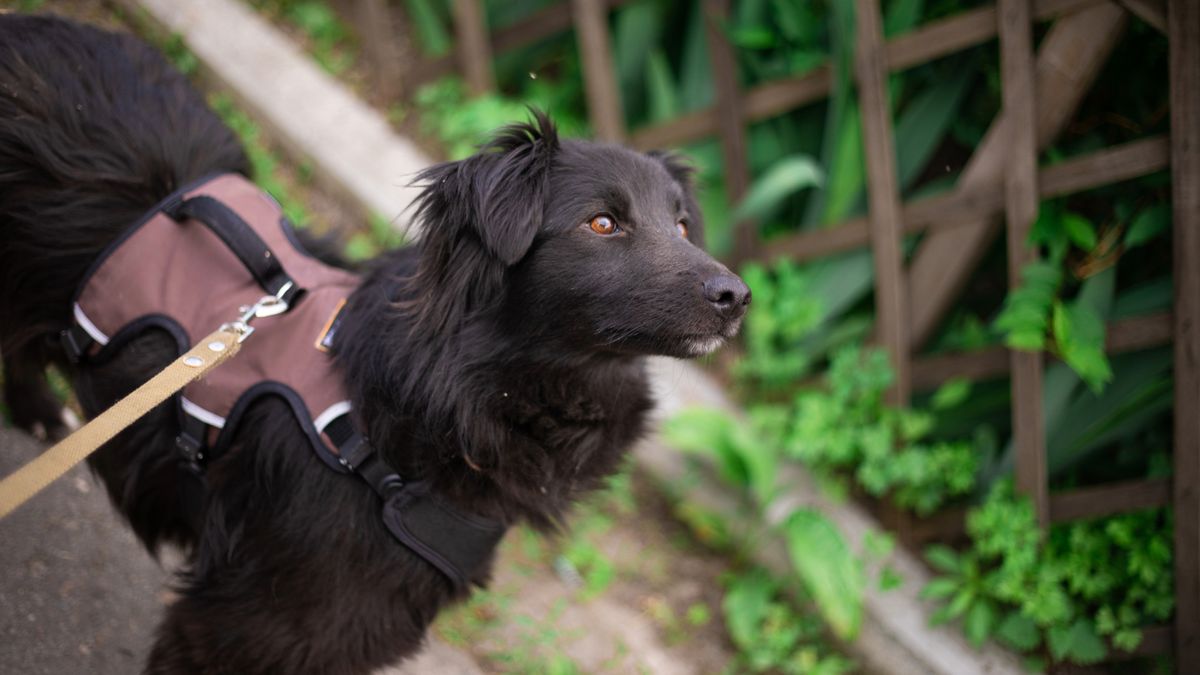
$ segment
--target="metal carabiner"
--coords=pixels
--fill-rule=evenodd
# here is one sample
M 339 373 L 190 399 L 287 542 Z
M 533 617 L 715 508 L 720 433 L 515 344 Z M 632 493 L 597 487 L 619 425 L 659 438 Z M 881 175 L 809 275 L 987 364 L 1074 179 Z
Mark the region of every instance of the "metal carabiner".
M 285 312 L 289 309 L 288 303 L 281 298 L 292 288 L 293 283 L 289 281 L 282 286 L 274 295 L 264 295 L 252 305 L 243 306 L 239 307 L 240 316 L 234 321 L 223 325 L 222 328 L 230 330 L 238 334 L 238 343 L 243 341 L 255 330 L 249 323 L 254 319 L 276 316 Z

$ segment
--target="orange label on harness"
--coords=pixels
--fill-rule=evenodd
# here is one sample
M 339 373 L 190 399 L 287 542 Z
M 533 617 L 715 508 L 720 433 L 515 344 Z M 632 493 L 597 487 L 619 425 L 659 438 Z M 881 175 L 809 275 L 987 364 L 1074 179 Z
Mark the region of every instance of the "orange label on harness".
M 331 348 L 338 328 L 340 324 L 340 314 L 347 301 L 344 297 L 340 300 L 331 313 L 329 318 L 320 332 L 314 345 L 319 350 L 323 352 L 328 352 Z

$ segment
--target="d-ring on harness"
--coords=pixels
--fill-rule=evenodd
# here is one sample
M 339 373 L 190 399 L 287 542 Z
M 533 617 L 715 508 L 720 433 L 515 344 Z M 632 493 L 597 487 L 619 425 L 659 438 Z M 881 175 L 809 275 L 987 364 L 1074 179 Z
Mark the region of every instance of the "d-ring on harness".
M 357 275 L 324 264 L 302 249 L 278 204 L 244 177 L 226 173 L 177 190 L 126 231 L 95 260 L 74 297 L 72 326 L 61 335 L 68 357 L 81 365 L 81 378 L 91 377 L 89 366 L 104 364 L 132 339 L 155 327 L 171 334 L 182 354 L 209 329 L 228 320 L 230 306 L 239 307 L 240 318 L 223 326 L 239 335 L 240 352 L 236 366 L 216 369 L 175 396 L 181 430 L 176 441 L 183 469 L 199 474 L 228 449 L 248 407 L 265 396 L 285 401 L 314 451 L 332 470 L 360 475 L 383 500 L 382 521 L 395 538 L 442 572 L 457 587 L 469 585 L 505 531 L 501 524 L 463 512 L 431 493 L 425 482 L 404 480 L 381 459 L 361 430 L 332 356 L 343 307 L 362 281 Z M 252 319 L 273 318 L 250 327 Z

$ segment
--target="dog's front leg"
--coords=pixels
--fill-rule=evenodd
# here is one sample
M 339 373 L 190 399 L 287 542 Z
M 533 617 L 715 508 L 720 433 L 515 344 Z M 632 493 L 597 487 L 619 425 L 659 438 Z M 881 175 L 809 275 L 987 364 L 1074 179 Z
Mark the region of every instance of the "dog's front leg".
M 256 435 L 208 468 L 211 492 L 205 510 L 203 530 L 178 600 L 167 609 L 145 671 L 154 675 L 211 673 L 315 675 L 365 675 L 418 652 L 432 618 L 455 594 L 446 577 L 395 540 L 381 521 L 379 497 L 357 476 L 335 473 L 321 463 L 298 433 L 278 401 L 254 407 L 243 424 Z

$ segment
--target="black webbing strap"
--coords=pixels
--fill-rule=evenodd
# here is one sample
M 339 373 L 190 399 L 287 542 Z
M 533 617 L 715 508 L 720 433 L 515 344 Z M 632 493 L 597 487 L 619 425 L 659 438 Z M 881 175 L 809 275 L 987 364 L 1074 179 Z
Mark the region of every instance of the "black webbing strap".
M 336 418 L 325 427 L 324 432 L 339 449 L 339 463 L 360 476 L 384 499 L 382 518 L 389 531 L 397 540 L 444 574 L 456 588 L 466 588 L 477 575 L 502 537 L 506 529 L 502 524 L 462 512 L 434 496 L 423 481 L 405 482 L 379 457 L 365 437 L 358 433 L 348 414 Z
M 83 356 L 91 347 L 94 341 L 90 334 L 76 321 L 72 321 L 69 326 L 60 333 L 60 342 L 71 364 L 79 364 Z
M 433 495 L 423 481 L 406 484 L 386 500 L 383 509 L 383 521 L 393 536 L 447 576 L 456 588 L 466 588 L 478 575 L 505 532 L 504 526 L 499 523 L 462 512 Z
M 275 295 L 288 284 L 292 284 L 280 299 L 288 303 L 301 291 L 284 269 L 278 259 L 267 245 L 239 215 L 222 202 L 207 195 L 201 195 L 180 201 L 173 200 L 163 206 L 163 211 L 174 220 L 181 221 L 191 218 L 203 223 L 224 242 L 229 249 L 235 254 L 267 294 Z

